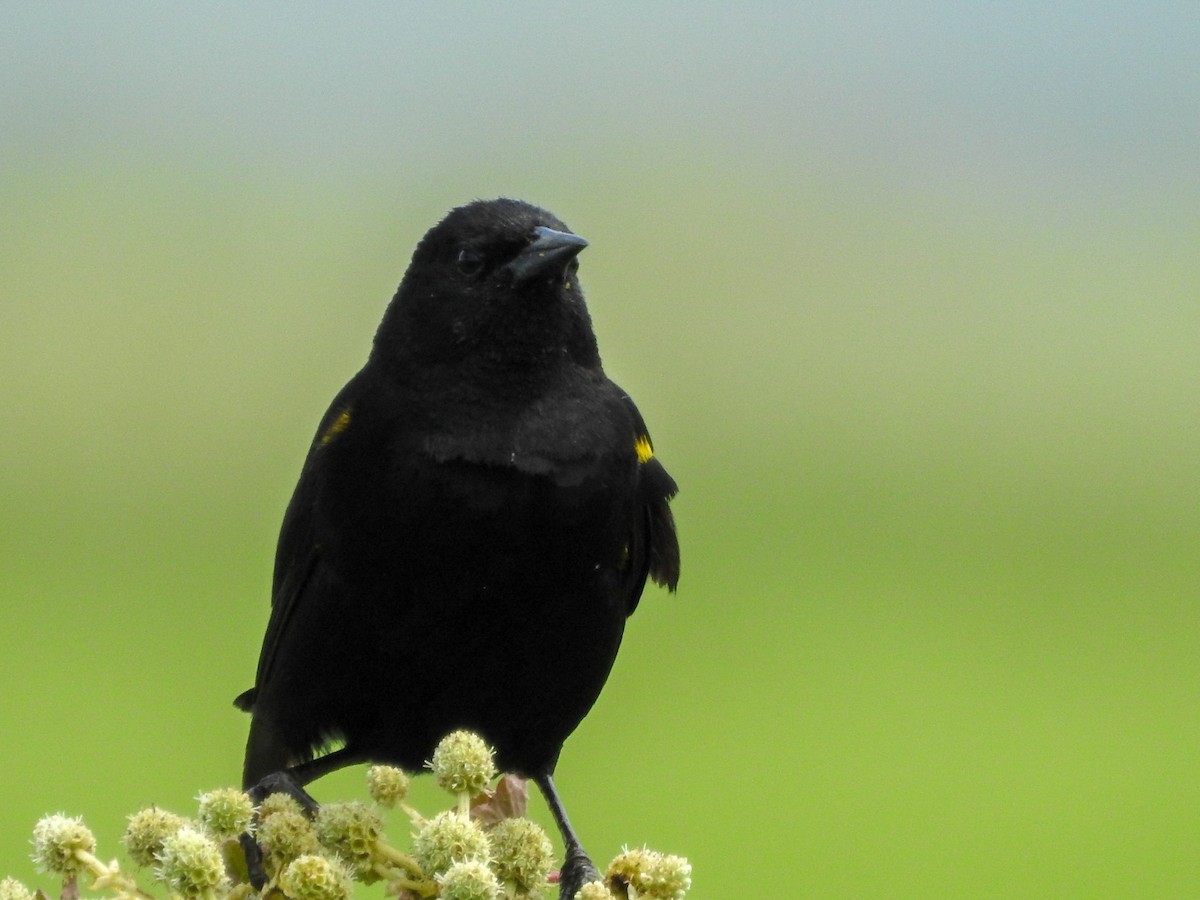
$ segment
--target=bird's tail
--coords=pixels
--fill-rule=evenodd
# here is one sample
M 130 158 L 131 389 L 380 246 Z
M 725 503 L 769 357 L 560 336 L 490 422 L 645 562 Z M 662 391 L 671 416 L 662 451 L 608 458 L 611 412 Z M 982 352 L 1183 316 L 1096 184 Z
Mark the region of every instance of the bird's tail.
M 293 761 L 291 750 L 280 740 L 278 731 L 259 716 L 255 716 L 251 722 L 246 748 L 243 772 L 243 788 L 248 789 L 256 785 L 267 776 L 287 769 Z

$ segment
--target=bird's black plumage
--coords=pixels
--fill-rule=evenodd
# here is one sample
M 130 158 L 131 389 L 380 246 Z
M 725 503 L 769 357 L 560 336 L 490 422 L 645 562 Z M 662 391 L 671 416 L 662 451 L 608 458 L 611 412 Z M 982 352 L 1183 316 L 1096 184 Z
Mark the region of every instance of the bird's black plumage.
M 562 743 L 587 713 L 602 688 L 647 578 L 674 590 L 679 574 L 679 551 L 669 503 L 677 486 L 653 454 L 644 422 L 630 398 L 604 374 L 575 269 L 584 242 L 546 211 L 522 202 L 504 199 L 460 206 L 426 234 L 384 316 L 367 363 L 337 396 L 319 425 L 282 525 L 275 565 L 272 608 L 254 687 L 236 701 L 253 715 L 243 774 L 247 786 L 291 768 L 300 784 L 341 764 L 369 759 L 419 770 L 439 739 L 456 728 L 474 729 L 496 748 L 499 767 L 534 777 L 553 794 L 552 774 Z M 338 740 L 344 749 L 310 763 L 323 747 Z

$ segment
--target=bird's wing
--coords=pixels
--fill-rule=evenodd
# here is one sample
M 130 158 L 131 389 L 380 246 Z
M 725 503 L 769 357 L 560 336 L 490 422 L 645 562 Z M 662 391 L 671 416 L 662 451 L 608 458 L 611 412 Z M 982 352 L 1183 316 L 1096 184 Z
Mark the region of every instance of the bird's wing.
M 647 577 L 674 592 L 680 576 L 680 553 L 676 529 L 669 502 L 678 491 L 677 485 L 654 454 L 653 445 L 642 416 L 629 396 L 622 392 L 622 402 L 634 425 L 632 440 L 637 459 L 637 489 L 638 517 L 635 521 L 630 546 L 630 579 L 627 583 L 628 614 L 635 610 Z
M 314 522 L 314 503 L 317 486 L 317 472 L 321 452 L 349 425 L 352 405 L 349 398 L 355 382 L 351 382 L 336 398 L 323 418 L 311 446 L 300 477 L 285 514 L 277 546 L 274 569 L 270 616 L 264 637 L 255 680 L 255 687 L 238 696 L 234 701 L 236 706 L 245 711 L 252 711 L 257 691 L 269 679 L 276 651 L 288 629 L 289 623 L 320 563 L 320 550 Z

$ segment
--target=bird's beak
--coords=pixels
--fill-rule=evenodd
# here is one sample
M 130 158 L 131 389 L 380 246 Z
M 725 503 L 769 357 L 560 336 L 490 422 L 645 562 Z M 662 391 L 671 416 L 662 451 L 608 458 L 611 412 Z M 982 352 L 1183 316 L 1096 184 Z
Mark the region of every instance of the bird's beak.
M 585 239 L 572 233 L 558 231 L 545 227 L 536 227 L 534 231 L 534 240 L 509 263 L 505 267 L 511 272 L 514 283 L 520 284 L 555 269 L 560 270 L 589 244 Z

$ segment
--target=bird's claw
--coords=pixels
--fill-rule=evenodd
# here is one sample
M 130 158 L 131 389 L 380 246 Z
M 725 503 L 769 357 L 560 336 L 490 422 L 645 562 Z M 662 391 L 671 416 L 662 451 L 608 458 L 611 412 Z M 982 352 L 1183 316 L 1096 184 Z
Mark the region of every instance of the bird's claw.
M 601 880 L 601 877 L 590 858 L 581 846 L 568 847 L 560 873 L 559 886 L 559 900 L 572 900 L 581 887 L 591 882 Z
M 268 774 L 246 792 L 255 806 L 259 806 L 266 797 L 276 793 L 286 794 L 297 801 L 307 816 L 314 817 L 319 809 L 319 805 L 292 774 L 286 770 Z M 239 843 L 245 856 L 248 880 L 255 891 L 261 891 L 267 880 L 263 864 L 262 850 L 253 834 L 246 832 L 239 836 Z M 254 822 L 257 826 L 257 811 Z

